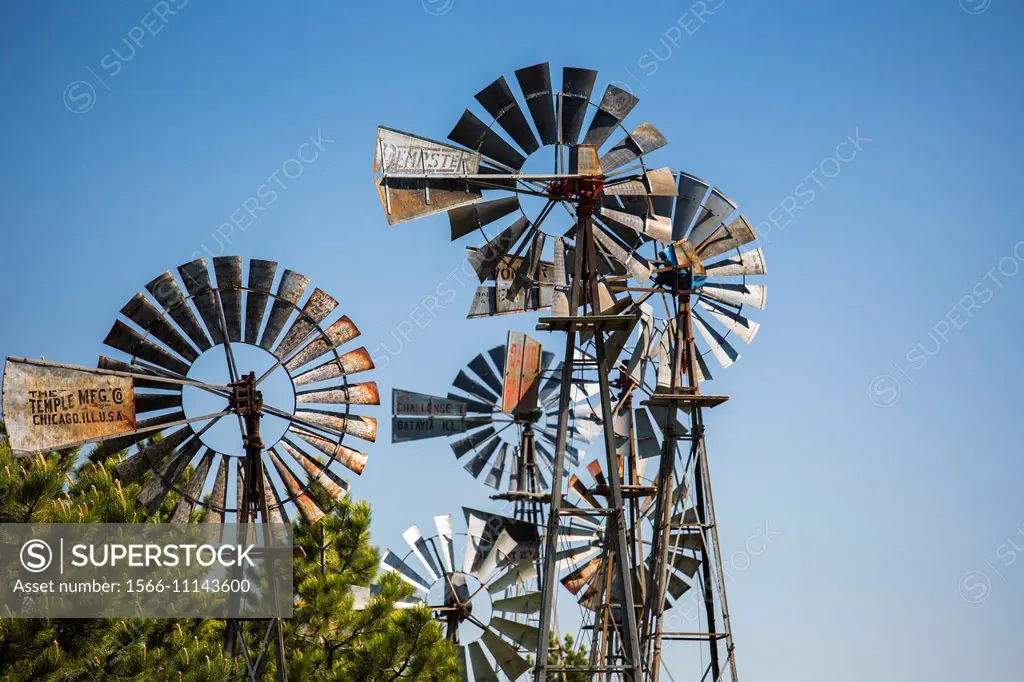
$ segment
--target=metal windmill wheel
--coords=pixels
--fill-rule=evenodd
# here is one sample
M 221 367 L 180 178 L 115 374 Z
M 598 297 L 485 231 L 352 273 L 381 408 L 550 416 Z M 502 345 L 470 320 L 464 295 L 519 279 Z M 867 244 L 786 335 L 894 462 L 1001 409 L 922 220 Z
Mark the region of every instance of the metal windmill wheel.
M 510 332 L 507 343 L 476 355 L 456 376 L 446 398 L 396 389 L 393 395 L 393 442 L 450 436 L 453 452 L 469 474 L 500 493 L 543 492 L 549 489 L 557 418 L 558 389 L 561 384 L 562 362 L 555 363 L 555 354 L 543 350 L 540 344 L 521 332 Z M 589 423 L 583 429 L 570 425 L 567 453 L 571 467 L 577 466 L 592 435 Z M 573 385 L 573 397 L 576 402 L 585 401 L 597 389 L 591 384 Z
M 139 481 L 147 471 L 155 472 L 139 496 L 140 503 L 153 514 L 171 490 L 181 496 L 170 520 L 188 522 L 200 507 L 203 521 L 223 523 L 228 512 L 240 522 L 255 517 L 262 506 L 271 521 L 287 521 L 289 504 L 294 504 L 303 520 L 314 523 L 325 513 L 308 493 L 309 480 L 316 480 L 339 500 L 350 487 L 337 470 L 339 466 L 361 474 L 367 455 L 350 445 L 351 437 L 375 441 L 376 419 L 356 414 L 353 407 L 379 404 L 377 385 L 371 381 L 352 382 L 351 377 L 374 368 L 365 347 L 347 351 L 340 348 L 361 333 L 348 316 L 334 314 L 339 302 L 317 287 L 300 304 L 309 285 L 308 277 L 285 269 L 274 289 L 278 263 L 253 259 L 247 265 L 247 285 L 243 285 L 243 259 L 236 257 L 214 257 L 214 281 L 203 258 L 177 268 L 184 290 L 170 271 L 158 276 L 120 310 L 126 321 L 116 321 L 103 343 L 129 356 L 127 360 L 100 357 L 99 368 L 187 381 L 183 387 L 135 378 L 137 413 L 150 415 L 137 426 L 164 431 L 163 439 L 146 443 L 132 434 L 106 443 L 113 452 L 138 443 L 138 450 L 118 465 L 114 472 L 125 481 Z M 215 401 L 217 407 L 199 416 L 188 414 L 187 390 Z M 245 445 L 243 453 L 225 446 L 232 438 L 211 439 L 218 422 L 231 431 L 236 417 L 240 431 L 232 440 Z M 211 359 L 228 382 L 205 382 L 192 375 Z M 262 396 L 265 383 L 280 374 L 278 393 Z M 238 493 L 233 507 L 225 498 L 232 485 Z M 279 433 L 268 435 L 269 420 L 277 420 Z M 252 475 L 263 480 L 253 488 Z M 190 462 L 193 473 L 184 480 Z
M 646 239 L 671 240 L 671 223 L 654 212 L 655 199 L 676 195 L 675 179 L 667 168 L 648 169 L 646 156 L 668 143 L 653 125 L 645 122 L 630 130 L 622 122 L 639 100 L 614 84 L 607 86 L 599 101 L 591 100 L 598 72 L 588 69 L 564 67 L 561 91 L 553 91 L 548 62 L 516 70 L 516 80 L 533 124 L 532 129 L 519 100 L 502 76 L 477 93 L 475 98 L 493 120 L 489 124 L 467 109 L 448 136 L 457 146 L 383 127 L 378 129 L 374 168 L 379 195 L 390 225 L 447 210 L 453 241 L 479 230 L 486 243 L 469 251 L 469 259 L 483 285 L 476 292 L 468 317 L 478 317 L 551 308 L 555 315 L 568 315 L 567 287 L 571 270 L 575 226 L 581 215 L 593 216 L 599 261 L 605 275 L 627 274 L 643 282 L 650 276 L 650 265 L 634 251 Z M 613 291 L 601 285 L 602 312 L 617 313 L 619 304 Z M 488 236 L 488 225 L 517 215 L 509 224 Z M 552 169 L 526 173 L 524 167 L 535 159 Z M 525 204 L 537 201 L 536 211 Z M 559 223 L 558 214 L 569 219 Z
M 535 656 L 538 638 L 537 617 L 541 604 L 536 578 L 536 562 L 540 546 L 538 531 L 535 525 L 497 514 L 464 508 L 467 530 L 465 534 L 454 534 L 451 514 L 434 516 L 435 534 L 425 537 L 417 525 L 413 525 L 402 534 L 410 550 L 401 554 L 386 549 L 382 557 L 381 569 L 395 573 L 416 589 L 416 599 L 427 604 L 445 626 L 447 638 L 458 646 L 462 669 L 462 679 L 467 681 L 516 680 L 530 669 L 529 656 Z M 357 592 L 357 604 L 364 604 L 370 594 Z

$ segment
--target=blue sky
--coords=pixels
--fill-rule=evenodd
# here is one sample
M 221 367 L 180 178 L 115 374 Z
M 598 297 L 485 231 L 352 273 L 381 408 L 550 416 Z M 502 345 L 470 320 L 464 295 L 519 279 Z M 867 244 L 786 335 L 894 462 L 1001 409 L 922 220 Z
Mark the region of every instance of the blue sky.
M 389 229 L 371 185 L 372 139 L 379 123 L 442 139 L 476 92 L 498 75 L 542 60 L 599 69 L 598 88 L 614 80 L 642 98 L 634 117 L 654 122 L 670 141 L 656 161 L 712 179 L 763 232 L 771 292 L 760 335 L 738 364 L 717 374 L 714 389 L 734 397 L 709 417 L 709 441 L 723 551 L 727 559 L 768 524 L 773 542 L 729 583 L 740 670 L 746 679 L 880 681 L 1011 679 L 1020 675 L 1024 559 L 1006 541 L 1024 547 L 1019 436 L 1022 233 L 1017 206 L 1022 175 L 1020 6 L 1007 0 L 826 3 L 708 0 L 702 19 L 689 3 L 486 3 L 467 0 L 381 3 L 169 2 L 163 21 L 151 14 L 155 3 L 8 3 L 2 8 L 3 248 L 0 353 L 91 364 L 120 305 L 156 274 L 199 255 L 233 254 L 276 259 L 331 292 L 363 330 L 367 347 L 397 346 L 393 332 L 462 259 L 463 243 L 450 244 L 443 215 Z M 386 430 L 354 492 L 374 504 L 376 541 L 398 545 L 402 529 L 462 504 L 487 505 L 486 494 L 455 466 L 446 442 L 392 445 Z M 414 331 L 376 377 L 387 397 L 392 386 L 439 392 L 477 351 L 501 343 L 508 326 L 530 331 L 533 318 L 464 321 L 471 291 L 458 287 L 455 300 Z M 312 136 L 323 147 L 250 226 L 233 231 L 226 249 L 215 231 Z M 150 26 L 133 55 L 123 40 Z

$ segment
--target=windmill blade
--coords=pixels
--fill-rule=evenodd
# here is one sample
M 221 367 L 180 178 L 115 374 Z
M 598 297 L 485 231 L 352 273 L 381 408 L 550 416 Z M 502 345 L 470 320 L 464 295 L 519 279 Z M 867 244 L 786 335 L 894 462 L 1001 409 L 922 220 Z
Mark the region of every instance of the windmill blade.
M 597 74 L 594 70 L 572 67 L 563 67 L 561 102 L 561 144 L 568 145 L 577 145 L 580 133 L 590 100 Z
M 488 159 L 508 168 L 518 171 L 525 162 L 525 157 L 485 124 L 474 114 L 467 109 L 448 136 L 449 139 L 471 150 L 478 152 Z
M 242 291 L 242 256 L 221 256 L 214 258 L 214 269 L 229 340 L 236 342 L 241 340 Z
M 416 524 L 403 531 L 403 538 L 414 554 L 420 561 L 432 581 L 438 580 L 439 576 L 442 572 L 436 564 L 424 539 L 420 530 Z
M 389 550 L 385 550 L 382 556 L 381 563 L 381 569 L 395 573 L 403 580 L 418 590 L 424 593 L 429 593 L 431 583 L 422 577 L 400 558 Z
M 283 339 L 274 351 L 277 358 L 283 359 L 292 353 L 302 342 L 337 306 L 338 302 L 328 294 L 317 287 L 303 306 L 297 317 Z
M 245 325 L 244 339 L 247 344 L 256 345 L 262 325 L 270 290 L 274 280 L 278 263 L 273 261 L 257 259 L 252 259 L 249 264 L 248 289 L 246 296 Z
M 577 566 L 579 563 L 590 559 L 601 551 L 601 546 L 594 543 L 587 543 L 561 550 L 556 553 L 556 563 L 558 570 L 563 570 L 570 566 Z
M 711 186 L 704 181 L 684 173 L 680 173 L 677 185 L 678 189 L 675 209 L 673 217 L 672 242 L 684 239 L 702 206 L 703 200 Z
M 207 449 L 202 458 L 183 489 L 181 496 L 170 519 L 170 523 L 186 523 L 190 521 L 198 499 L 201 493 L 215 454 L 212 450 Z
M 367 460 L 367 454 L 334 442 L 290 424 L 288 431 L 301 439 L 319 451 L 358 474 L 363 473 Z
M 476 99 L 526 154 L 531 154 L 540 147 L 504 76 L 501 76 L 475 95 Z
M 136 413 L 144 413 L 182 407 L 182 394 L 180 390 L 174 393 L 135 393 L 135 407 Z
M 504 528 L 497 538 L 491 545 L 487 554 L 474 574 L 484 584 L 492 576 L 499 566 L 508 563 L 516 550 L 518 543 Z
M 740 253 L 741 254 L 721 260 L 706 266 L 706 276 L 727 276 L 760 275 L 766 274 L 764 256 L 760 247 Z
M 287 321 L 304 293 L 309 283 L 309 278 L 286 268 L 279 283 L 276 296 L 259 344 L 265 350 L 270 351 Z
M 136 421 L 136 432 L 152 429 L 157 426 L 179 422 L 186 420 L 184 412 L 180 411 L 156 416 L 143 420 Z M 130 435 L 106 440 L 102 443 L 104 448 L 108 453 L 116 453 L 131 447 L 136 444 L 139 439 L 143 437 L 138 433 Z
M 514 621 L 499 617 L 492 616 L 489 626 L 513 642 L 520 647 L 536 653 L 539 629 L 531 625 Z
M 666 145 L 667 141 L 661 133 L 648 121 L 639 126 L 617 143 L 600 159 L 602 172 L 605 176 L 614 170 L 637 160 L 643 155 L 650 153 Z
M 713 328 L 694 310 L 693 315 L 697 327 L 703 337 L 718 361 L 724 367 L 730 366 L 735 360 L 739 359 L 740 355 L 735 349 L 718 331 Z
M 124 372 L 136 375 L 155 375 L 154 372 L 138 365 L 134 365 L 104 356 L 99 356 L 96 368 Z M 134 389 L 146 388 L 150 388 L 166 390 L 172 385 L 158 380 L 149 381 L 141 378 L 133 378 L 132 380 Z
M 283 503 L 277 491 L 270 478 L 266 463 L 261 463 L 261 474 L 263 478 L 264 498 L 268 513 L 269 521 L 272 524 L 286 525 L 290 523 Z
M 669 547 L 678 550 L 691 550 L 704 552 L 704 543 L 700 532 L 686 532 L 684 533 L 674 533 L 669 535 Z
M 562 579 L 561 582 L 571 594 L 578 596 L 583 588 L 589 586 L 595 578 L 603 562 L 603 557 L 597 557 L 587 562 L 582 564 Z
M 373 369 L 374 365 L 370 354 L 364 346 L 342 355 L 336 360 L 331 360 L 292 377 L 294 386 L 306 385 L 350 375 Z
M 473 370 L 496 394 L 501 395 L 503 390 L 501 380 L 496 373 L 492 370 L 483 354 L 479 353 L 469 364 L 469 368 Z
M 536 231 L 532 236 L 525 260 L 513 265 L 515 276 L 506 290 L 502 291 L 503 282 L 499 282 L 498 289 L 505 301 L 512 302 L 521 298 L 521 294 L 532 292 L 534 283 L 538 283 L 538 271 L 541 265 L 541 258 L 546 238 L 545 232 Z
M 486 521 L 479 516 L 471 514 L 467 520 L 467 535 L 464 550 L 463 564 L 462 573 L 472 573 L 477 562 L 482 536 L 486 528 Z
M 679 409 L 665 405 L 649 405 L 647 409 L 650 416 L 654 418 L 654 422 L 663 434 L 668 432 L 669 420 L 672 420 L 673 433 L 676 435 L 685 435 L 689 431 L 678 419 Z
M 228 458 L 222 455 L 218 455 L 219 462 L 212 490 L 201 519 L 201 523 L 216 523 L 223 524 L 225 520 L 225 511 L 227 483 Z
M 466 646 L 459 647 L 461 662 L 462 682 L 499 682 L 499 678 L 486 657 L 479 641 L 475 641 Z M 470 676 L 470 670 L 466 660 L 467 653 L 469 659 L 472 663 L 472 676 Z
M 319 403 L 365 405 L 379 405 L 379 392 L 375 382 L 365 382 L 361 383 L 342 385 L 315 390 L 300 391 L 296 393 L 296 403 Z
M 582 144 L 589 144 L 599 148 L 605 143 L 612 133 L 640 100 L 631 93 L 610 83 L 605 90 L 597 111 L 592 120 Z
M 498 438 L 493 438 L 464 465 L 464 469 L 474 478 L 477 478 L 491 459 L 501 442 Z
M 104 344 L 121 351 L 131 356 L 140 358 L 159 366 L 173 373 L 179 377 L 187 376 L 190 366 L 142 336 L 132 328 L 117 319 L 104 340 Z
M 211 343 L 205 331 L 192 311 L 185 298 L 183 293 L 170 272 L 165 272 L 146 285 L 146 289 L 152 294 L 157 301 L 200 350 L 205 351 L 211 347 Z
M 451 443 L 451 447 L 457 459 L 461 457 L 471 450 L 475 450 L 476 447 L 489 439 L 497 433 L 493 425 L 471 434 L 464 438 Z
M 558 142 L 558 134 L 553 99 L 549 64 L 547 62 L 515 70 L 516 76 L 542 144 L 554 144 Z
M 454 571 L 453 557 L 454 559 L 453 537 L 452 518 L 451 514 L 433 516 L 439 542 L 441 546 L 441 557 L 446 573 L 450 573 Z
M 503 640 L 499 636 L 489 629 L 485 629 L 480 640 L 494 658 L 498 666 L 509 680 L 515 680 L 530 670 L 531 664 L 512 647 Z
M 307 474 L 310 480 L 317 481 L 335 500 L 340 502 L 347 494 L 349 490 L 348 482 L 336 475 L 329 467 L 325 467 L 322 463 L 304 451 L 295 447 L 290 441 L 283 439 L 279 443 L 290 456 Z
M 693 578 L 700 565 L 700 560 L 692 556 L 678 552 L 672 552 L 670 555 L 670 564 L 674 569 L 687 575 L 688 577 Z
M 487 201 L 483 201 L 451 209 L 448 213 L 451 232 L 451 240 L 454 241 L 503 217 L 520 209 L 520 203 L 517 195 Z
M 281 459 L 275 448 L 271 448 L 268 452 L 270 460 L 282 481 L 290 497 L 295 504 L 305 523 L 310 524 L 316 524 L 326 513 L 316 501 L 297 480 Z
M 142 294 L 142 293 L 138 293 L 119 311 L 146 332 L 151 334 L 183 358 L 192 363 L 199 357 L 198 353 L 173 326 L 169 324 L 153 304 Z
M 479 281 L 483 282 L 495 279 L 496 270 L 530 225 L 529 221 L 525 217 L 521 217 L 478 249 L 467 249 L 467 259 L 476 273 Z
M 648 238 L 668 243 L 671 235 L 671 227 L 667 222 L 657 216 L 650 215 L 643 217 L 606 207 L 602 207 L 599 212 L 604 221 L 628 228 Z
M 520 296 L 516 300 L 509 301 L 504 294 L 508 290 L 503 288 L 500 293 L 496 287 L 480 286 L 475 292 L 467 317 L 469 319 L 527 312 L 539 311 L 550 307 L 550 300 L 546 300 L 538 294 L 546 294 L 550 292 L 550 287 L 545 286 L 538 289 L 529 289 L 522 291 Z
M 500 488 L 504 473 L 504 469 L 509 445 L 508 443 L 502 443 L 502 448 L 495 462 L 487 476 L 484 484 L 495 490 L 501 489 Z
M 179 266 L 178 271 L 194 304 L 215 344 L 223 343 L 225 339 L 220 318 L 220 307 L 214 294 L 205 258 L 200 258 Z
M 676 196 L 676 180 L 670 168 L 664 167 L 648 171 L 638 178 L 628 177 L 617 180 L 613 180 L 606 184 L 603 191 L 606 196 L 644 197 L 665 196 Z M 643 208 L 649 209 L 649 204 L 645 200 Z
M 189 463 L 202 447 L 202 441 L 197 437 L 192 437 L 174 456 L 170 461 L 164 463 L 151 477 L 137 498 L 139 504 L 143 506 L 150 515 L 156 514 L 167 495 L 176 482 L 185 472 Z
M 150 444 L 133 455 L 125 459 L 114 467 L 114 475 L 126 484 L 138 481 L 142 475 L 149 471 L 154 470 L 168 458 L 169 454 L 175 450 L 194 434 L 191 427 L 186 426 Z
M 608 254 L 612 258 L 626 269 L 635 280 L 642 283 L 650 279 L 651 271 L 650 265 L 640 254 L 629 253 L 602 229 L 595 229 L 593 233 L 597 241 Z
M 487 414 L 491 414 L 496 410 L 496 405 L 492 404 L 490 405 L 451 393 L 447 393 L 447 399 L 465 406 L 465 411 L 470 413 Z
M 705 283 L 701 288 L 701 293 L 721 302 L 752 306 L 763 310 L 766 302 L 766 285 L 719 283 Z
M 494 580 L 488 584 L 486 588 L 491 595 L 500 595 L 513 586 L 523 588 L 537 578 L 537 565 L 531 558 L 510 566 Z
M 568 490 L 574 492 L 592 508 L 598 508 L 602 506 L 590 490 L 577 475 L 573 474 L 568 481 Z
M 354 323 L 347 316 L 343 315 L 297 353 L 284 363 L 284 367 L 291 373 L 300 367 L 317 359 L 362 334 Z
M 703 208 L 697 222 L 687 237 L 687 241 L 695 248 L 699 248 L 708 237 L 717 230 L 727 217 L 736 210 L 736 204 L 726 197 L 717 189 L 717 188 L 713 188 L 705 200 Z
M 698 305 L 709 313 L 725 327 L 738 336 L 746 343 L 751 343 L 759 328 L 759 324 L 741 315 L 737 312 L 727 307 L 716 303 L 711 299 L 706 300 L 702 298 L 698 300 Z
M 698 375 L 698 381 L 712 380 L 713 376 L 702 353 L 697 353 L 696 357 L 698 365 L 697 369 Z
M 702 260 L 704 260 L 741 247 L 756 240 L 756 234 L 749 222 L 743 215 L 739 215 L 727 226 L 720 229 L 712 234 L 697 250 Z
M 667 591 L 671 596 L 673 600 L 679 600 L 692 586 L 673 572 L 668 572 L 668 578 L 669 582 L 667 587 Z M 665 607 L 668 608 L 669 604 Z
M 315 409 L 299 409 L 294 412 L 295 417 L 305 422 L 316 425 L 326 430 L 337 432 L 341 432 L 372 442 L 376 441 L 377 431 L 377 419 L 372 417 Z
M 454 386 L 467 393 L 491 404 L 497 404 L 499 399 L 498 395 L 490 391 L 485 387 L 468 376 L 464 371 L 460 370 L 453 382 Z
M 503 374 L 505 369 L 505 357 L 507 350 L 505 344 L 493 348 L 488 351 L 488 354 L 495 366 L 499 374 Z

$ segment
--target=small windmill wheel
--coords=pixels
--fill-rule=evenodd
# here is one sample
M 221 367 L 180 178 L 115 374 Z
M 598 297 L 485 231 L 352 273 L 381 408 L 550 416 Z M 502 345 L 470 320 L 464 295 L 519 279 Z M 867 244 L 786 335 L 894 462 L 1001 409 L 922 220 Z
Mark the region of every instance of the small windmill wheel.
M 243 258 L 221 256 L 213 259 L 215 283 L 203 258 L 178 267 L 184 291 L 170 271 L 157 277 L 123 307 L 104 343 L 128 356 L 127 360 L 100 357 L 100 369 L 134 373 L 136 413 L 149 415 L 136 423 L 137 429 L 163 430 L 164 438 L 147 443 L 138 435 L 121 436 L 106 444 L 113 452 L 137 444 L 139 449 L 116 467 L 116 474 L 128 482 L 154 471 L 138 500 L 153 514 L 171 490 L 180 496 L 171 520 L 189 521 L 198 507 L 203 507 L 203 521 L 224 522 L 226 513 L 234 513 L 238 522 L 261 517 L 266 521 L 287 521 L 286 505 L 294 504 L 304 521 L 315 522 L 325 513 L 308 493 L 309 480 L 316 480 L 339 500 L 349 488 L 337 470 L 339 465 L 360 474 L 367 461 L 366 454 L 350 445 L 351 437 L 372 441 L 376 438 L 376 419 L 353 413 L 353 407 L 380 404 L 375 382 L 353 382 L 350 377 L 374 368 L 365 347 L 344 352 L 341 347 L 361 334 L 349 317 L 335 314 L 339 302 L 317 287 L 300 305 L 309 284 L 307 276 L 285 269 L 274 291 L 277 262 L 249 260 L 247 286 L 243 286 Z M 229 488 L 235 488 L 238 502 L 232 507 L 226 499 Z M 189 463 L 194 467 L 185 481 Z

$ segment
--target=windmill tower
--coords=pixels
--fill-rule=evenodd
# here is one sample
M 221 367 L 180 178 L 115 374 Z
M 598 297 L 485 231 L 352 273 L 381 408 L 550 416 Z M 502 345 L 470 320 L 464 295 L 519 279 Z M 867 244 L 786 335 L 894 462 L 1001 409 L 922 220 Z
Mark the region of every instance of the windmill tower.
M 153 515 L 172 492 L 179 497 L 169 522 L 237 523 L 248 534 L 260 532 L 258 524 L 286 524 L 294 511 L 307 523 L 315 523 L 326 514 L 309 493 L 310 480 L 318 482 L 335 500 L 346 496 L 349 487 L 340 470 L 362 473 L 368 455 L 351 446 L 353 437 L 372 442 L 376 437 L 376 419 L 356 413 L 362 406 L 379 404 L 377 385 L 371 381 L 350 381 L 352 376 L 374 369 L 366 348 L 342 349 L 361 333 L 347 316 L 337 314 L 338 301 L 317 287 L 303 301 L 310 279 L 289 269 L 277 277 L 277 262 L 222 256 L 213 261 L 213 276 L 204 258 L 179 266 L 177 279 L 169 270 L 150 282 L 126 304 L 103 342 L 127 359 L 100 357 L 97 369 L 8 357 L 4 380 L 4 412 L 11 424 L 10 437 L 15 454 L 37 454 L 101 441 L 109 451 L 135 450 L 114 468 L 123 482 L 144 482 L 137 502 Z M 66 429 L 55 439 L 21 423 L 26 390 L 35 378 L 43 376 L 68 387 L 87 386 L 101 378 L 125 381 L 124 419 L 88 429 Z M 284 641 L 279 619 L 265 621 L 230 619 L 226 634 L 225 649 L 238 657 L 247 680 L 263 680 L 271 653 L 275 658 L 277 679 L 286 680 Z M 197 394 L 214 400 L 212 411 L 191 414 Z M 264 389 L 274 382 L 286 388 L 264 397 Z M 146 439 L 159 431 L 164 437 L 153 442 Z M 226 426 L 227 432 L 214 439 L 218 428 Z M 246 643 L 249 630 L 257 646 Z

